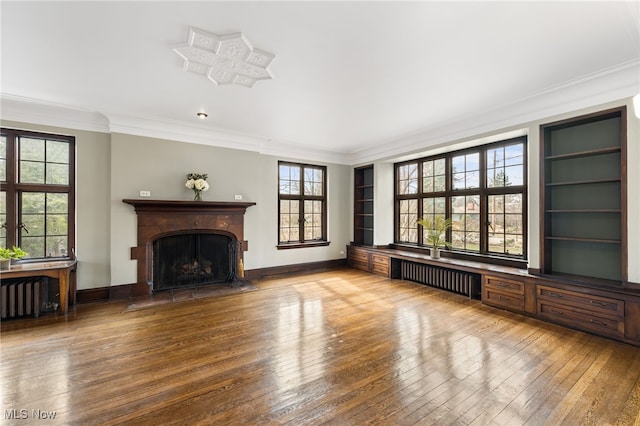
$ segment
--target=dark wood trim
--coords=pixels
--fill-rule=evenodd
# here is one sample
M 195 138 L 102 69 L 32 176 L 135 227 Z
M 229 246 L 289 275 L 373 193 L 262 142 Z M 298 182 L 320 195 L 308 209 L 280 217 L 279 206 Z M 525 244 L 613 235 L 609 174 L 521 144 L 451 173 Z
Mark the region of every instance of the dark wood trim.
M 507 258 L 496 256 L 491 256 L 471 253 L 469 252 L 458 252 L 443 248 L 440 252 L 442 257 L 446 258 L 477 262 L 517 268 L 524 269 L 527 267 L 527 261 L 519 258 Z M 390 244 L 387 246 L 379 246 L 376 248 L 387 248 L 413 252 L 428 256 L 429 254 L 429 249 L 425 246 L 404 245 L 404 244 L 397 243 L 395 244 Z
M 527 134 L 507 139 L 431 156 L 394 163 L 394 242 L 398 244 L 412 244 L 398 241 L 400 231 L 399 210 L 400 202 L 404 200 L 417 200 L 417 213 L 418 219 L 424 217 L 422 200 L 435 197 L 442 197 L 446 199 L 446 217 L 452 217 L 451 206 L 451 197 L 464 196 L 479 196 L 479 215 L 480 239 L 478 251 L 467 251 L 459 249 L 454 256 L 463 256 L 465 252 L 474 257 L 480 256 L 484 257 L 486 262 L 493 263 L 495 258 L 502 258 L 501 254 L 489 252 L 487 219 L 488 211 L 488 197 L 494 195 L 522 194 L 522 215 L 523 225 L 522 236 L 523 242 L 522 255 L 512 255 L 513 259 L 520 260 L 521 264 L 526 263 L 528 256 L 528 230 L 526 225 L 529 219 L 528 210 L 528 183 L 527 179 L 529 166 L 528 147 L 529 142 Z M 486 155 L 489 150 L 521 143 L 523 146 L 523 185 L 498 187 L 488 187 L 486 180 L 487 172 Z M 479 154 L 479 188 L 453 189 L 452 177 L 453 173 L 452 161 L 455 156 L 469 155 L 475 153 Z M 428 161 L 435 161 L 441 159 L 445 159 L 445 172 L 446 186 L 444 191 L 428 193 L 424 193 L 423 182 L 423 162 Z M 400 167 L 415 164 L 417 168 L 417 192 L 409 194 L 399 194 L 399 188 L 398 171 Z M 428 247 L 423 240 L 423 234 L 418 227 L 418 241 L 414 246 L 421 247 Z M 452 230 L 447 230 L 447 240 L 451 241 Z
M 100 288 L 94 288 L 90 289 L 78 290 L 76 295 L 78 304 L 81 304 L 106 301 L 110 299 L 110 291 L 111 287 L 102 287 Z
M 240 211 L 244 213 L 248 207 L 256 205 L 256 202 L 235 202 L 213 201 L 193 201 L 171 200 L 122 199 L 123 202 L 134 206 L 137 213 L 144 212 L 166 212 L 179 213 L 208 212 L 224 213 L 225 211 L 234 212 Z
M 371 213 L 365 213 L 365 206 L 369 203 L 374 203 L 375 181 L 374 164 L 366 165 L 354 168 L 353 173 L 353 239 L 359 244 L 365 245 L 365 235 L 371 233 L 371 244 L 373 244 L 373 235 L 375 227 L 373 223 L 371 227 L 365 227 L 363 222 L 365 217 L 371 217 L 372 223 L 376 213 L 372 210 Z M 365 176 L 369 171 L 372 175 L 372 180 L 370 184 L 365 182 Z M 364 197 L 364 194 L 367 189 L 371 189 L 372 193 L 371 198 Z
M 549 202 L 550 192 L 546 180 L 546 168 L 547 160 L 564 157 L 569 155 L 561 155 L 547 156 L 545 142 L 550 138 L 552 132 L 567 128 L 615 118 L 620 118 L 620 147 L 584 151 L 578 155 L 592 155 L 602 153 L 619 151 L 621 156 L 620 173 L 620 189 L 621 203 L 620 210 L 612 210 L 620 213 L 621 227 L 621 241 L 609 241 L 621 245 L 621 281 L 616 281 L 592 279 L 601 285 L 610 285 L 615 288 L 621 286 L 631 288 L 636 288 L 633 284 L 628 282 L 628 246 L 627 205 L 627 111 L 626 105 L 540 125 L 539 140 L 539 171 L 540 201 L 539 205 L 540 223 L 539 243 L 540 263 L 539 275 L 550 274 L 552 270 L 551 259 L 551 238 L 547 238 L 551 233 L 550 210 L 545 210 Z M 563 280 L 563 276 L 558 276 L 558 280 Z M 585 277 L 584 281 L 590 281 L 589 277 Z M 584 280 L 578 277 L 578 281 Z M 579 239 L 571 238 L 575 241 Z
M 628 283 L 628 212 L 627 208 L 628 204 L 628 196 L 627 187 L 628 183 L 627 178 L 627 146 L 628 142 L 627 125 L 627 109 L 625 105 L 620 108 L 621 114 L 621 131 L 620 135 L 621 139 L 620 143 L 621 147 L 621 192 L 622 196 L 621 203 L 621 221 L 622 225 L 621 234 L 621 260 L 622 266 L 621 277 L 623 283 Z
M 245 278 L 250 279 L 261 279 L 267 277 L 282 275 L 293 274 L 314 271 L 321 271 L 339 268 L 347 266 L 347 261 L 345 257 L 344 259 L 338 259 L 323 261 L 295 264 L 285 265 L 273 267 L 254 269 L 245 271 Z
M 295 201 L 299 202 L 298 225 L 299 240 L 291 243 L 307 244 L 304 238 L 304 225 L 305 211 L 304 207 L 305 201 L 320 201 L 322 206 L 321 215 L 321 241 L 328 241 L 327 218 L 327 202 L 328 198 L 327 191 L 327 166 L 293 162 L 289 161 L 278 161 L 278 219 L 277 223 L 278 241 L 278 249 L 282 245 L 287 245 L 288 242 L 280 242 L 280 233 L 281 225 L 280 221 L 281 215 L 281 201 L 286 200 Z M 280 193 L 280 183 L 281 179 L 280 172 L 280 167 L 283 165 L 300 168 L 300 178 L 299 182 L 300 194 L 284 194 Z M 303 190 L 305 181 L 304 169 L 314 169 L 322 172 L 322 196 L 305 194 Z M 312 244 L 318 241 L 313 239 Z
M 67 195 L 67 255 L 60 257 L 35 257 L 28 260 L 37 262 L 48 261 L 69 261 L 74 260 L 73 254 L 76 242 L 76 175 L 76 137 L 71 135 L 48 133 L 2 127 L 0 132 L 7 137 L 6 156 L 6 182 L 0 182 L 0 189 L 7 192 L 6 205 L 6 246 L 20 246 L 20 232 L 18 223 L 22 208 L 17 194 L 27 192 L 59 193 Z M 68 184 L 26 183 L 19 182 L 19 144 L 17 140 L 21 137 L 29 137 L 49 141 L 67 142 L 69 146 L 68 159 Z
M 329 241 L 311 241 L 307 242 L 297 243 L 292 243 L 287 244 L 283 242 L 275 247 L 279 250 L 295 249 L 325 246 L 331 245 Z
M 110 292 L 109 293 L 109 297 L 111 300 L 128 298 L 134 295 L 134 290 L 137 284 L 131 283 L 133 284 L 120 285 L 109 287 Z
M 104 302 L 112 300 L 116 300 L 127 299 L 131 297 L 136 284 L 123 284 L 125 285 L 120 285 L 78 290 L 76 296 L 78 304 L 92 303 L 97 302 Z
M 221 233 L 240 243 L 243 251 L 248 248 L 248 242 L 244 240 L 244 216 L 247 208 L 256 204 L 252 202 L 196 201 L 123 199 L 123 202 L 132 205 L 135 209 L 137 216 L 137 245 L 131 248 L 131 260 L 137 260 L 137 281 L 130 294 L 134 296 L 151 295 L 154 286 L 148 284 L 152 281 L 153 243 L 160 237 L 177 233 Z M 242 260 L 243 254 L 241 250 L 237 254 L 236 264 Z

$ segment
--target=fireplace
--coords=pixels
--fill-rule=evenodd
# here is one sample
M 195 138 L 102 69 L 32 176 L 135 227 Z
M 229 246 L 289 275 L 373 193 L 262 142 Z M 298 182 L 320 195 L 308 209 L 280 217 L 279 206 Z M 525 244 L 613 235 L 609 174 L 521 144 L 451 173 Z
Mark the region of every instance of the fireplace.
M 243 252 L 248 250 L 248 242 L 244 240 L 244 216 L 246 209 L 256 203 L 236 202 L 216 202 L 124 199 L 123 202 L 134 206 L 138 217 L 137 246 L 131 248 L 131 258 L 138 261 L 137 272 L 137 283 L 133 286 L 132 295 L 136 296 L 149 294 L 156 291 L 199 285 L 233 282 L 238 278 L 239 263 L 243 256 Z
M 178 233 L 180 234 L 166 236 L 156 239 L 153 243 L 152 276 L 153 291 L 163 290 L 226 282 L 234 283 L 237 279 L 237 241 L 230 236 L 218 233 Z

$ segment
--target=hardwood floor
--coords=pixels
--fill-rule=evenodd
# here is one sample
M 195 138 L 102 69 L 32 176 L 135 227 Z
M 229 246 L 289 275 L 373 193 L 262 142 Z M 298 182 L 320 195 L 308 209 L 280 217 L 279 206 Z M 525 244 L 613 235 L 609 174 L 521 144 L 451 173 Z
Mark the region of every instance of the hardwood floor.
M 256 281 L 257 291 L 193 300 L 128 311 L 126 301 L 81 305 L 67 317 L 49 315 L 36 319 L 6 321 L 2 323 L 0 381 L 2 396 L 3 424 L 128 424 L 256 424 L 407 425 L 418 424 L 529 425 L 640 424 L 640 349 L 481 305 L 479 301 L 409 282 L 391 280 L 348 268 L 334 271 Z M 39 411 L 56 415 L 45 423 L 36 418 Z

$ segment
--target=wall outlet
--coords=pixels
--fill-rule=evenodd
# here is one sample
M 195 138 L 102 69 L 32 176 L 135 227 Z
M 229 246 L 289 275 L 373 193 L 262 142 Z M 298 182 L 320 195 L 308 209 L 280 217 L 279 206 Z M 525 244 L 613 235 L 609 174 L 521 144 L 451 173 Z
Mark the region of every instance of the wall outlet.
M 241 195 L 235 195 L 234 198 L 235 200 L 239 201 L 243 199 L 243 196 Z
M 151 192 L 150 191 L 142 190 L 138 192 L 141 197 L 149 197 L 151 196 Z

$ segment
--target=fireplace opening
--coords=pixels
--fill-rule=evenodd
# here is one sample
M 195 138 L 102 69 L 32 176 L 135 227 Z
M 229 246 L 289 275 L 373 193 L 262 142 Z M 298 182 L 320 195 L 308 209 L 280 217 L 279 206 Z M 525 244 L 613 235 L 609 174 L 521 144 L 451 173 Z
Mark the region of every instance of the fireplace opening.
M 164 290 L 225 282 L 234 282 L 237 268 L 237 241 L 227 235 L 211 233 L 185 233 L 177 235 L 166 236 L 153 241 L 153 291 Z

